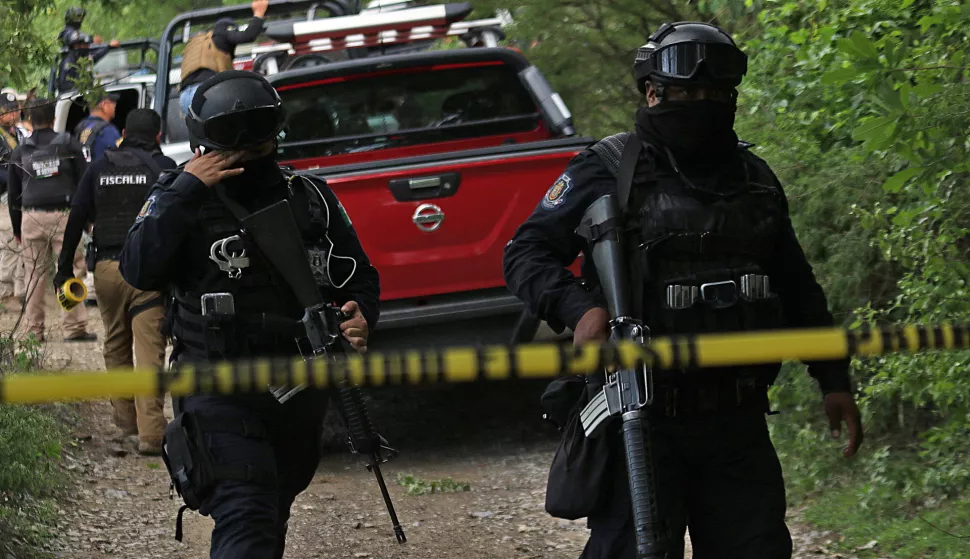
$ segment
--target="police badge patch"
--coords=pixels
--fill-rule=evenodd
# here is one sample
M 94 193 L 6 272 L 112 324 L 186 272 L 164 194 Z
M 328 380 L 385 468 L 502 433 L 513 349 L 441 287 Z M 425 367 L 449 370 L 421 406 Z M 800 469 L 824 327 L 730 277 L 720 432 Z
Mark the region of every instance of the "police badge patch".
M 318 286 L 329 287 L 333 287 L 329 277 L 327 267 L 328 261 L 327 257 L 328 255 L 327 251 L 315 249 L 307 249 L 309 263 L 312 270 L 315 281 Z
M 553 210 L 562 204 L 565 200 L 566 195 L 571 188 L 572 184 L 572 180 L 568 173 L 563 173 L 550 188 L 542 199 L 541 206 L 547 210 Z
M 137 223 L 142 221 L 146 217 L 152 215 L 156 206 L 156 197 L 157 196 L 153 195 L 146 199 L 146 200 L 138 214 L 135 221 Z

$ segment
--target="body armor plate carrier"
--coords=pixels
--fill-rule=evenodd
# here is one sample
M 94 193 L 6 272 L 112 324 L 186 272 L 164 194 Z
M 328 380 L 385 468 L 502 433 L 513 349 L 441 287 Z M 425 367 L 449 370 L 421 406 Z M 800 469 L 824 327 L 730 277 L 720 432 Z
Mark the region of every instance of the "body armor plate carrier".
M 70 206 L 79 178 L 75 174 L 71 159 L 77 156 L 68 153 L 68 147 L 71 141 L 70 134 L 60 133 L 48 145 L 38 146 L 32 137 L 25 140 L 22 146 L 21 159 L 22 167 L 28 177 L 23 188 L 22 203 L 24 208 L 64 205 Z
M 198 284 L 184 289 L 173 289 L 174 305 L 170 319 L 173 335 L 179 342 L 178 350 L 189 356 L 207 359 L 218 359 L 254 354 L 267 354 L 282 346 L 291 352 L 296 340 L 305 338 L 305 329 L 300 321 L 304 310 L 292 293 L 285 280 L 261 254 L 251 239 L 241 231 L 239 223 L 228 207 L 214 194 L 201 206 L 203 229 L 200 234 L 206 247 L 228 241 L 231 245 L 227 249 L 234 253 L 244 252 L 249 261 L 236 277 L 232 277 L 212 259 L 207 262 L 208 268 L 204 277 Z M 291 180 L 287 197 L 307 246 L 323 245 L 327 223 L 319 195 L 307 178 Z M 232 295 L 235 309 L 231 317 L 203 316 L 200 301 L 204 293 L 227 293 Z
M 773 175 L 764 162 L 748 152 L 745 146 L 739 146 L 740 179 L 722 181 L 709 188 L 697 186 L 673 169 L 657 167 L 655 159 L 661 151 L 645 145 L 636 166 L 623 224 L 629 260 L 636 269 L 636 286 L 642 317 L 654 336 L 773 329 L 784 326 L 781 303 L 777 295 L 770 292 L 770 282 L 765 269 L 786 216 L 785 201 Z M 638 141 L 636 134 L 619 134 L 600 141 L 591 148 L 616 176 L 620 156 L 627 141 Z M 763 382 L 771 382 L 779 369 L 776 365 L 745 368 L 757 370 Z
M 116 258 L 125 242 L 127 234 L 139 212 L 149 191 L 160 174 L 161 169 L 148 152 L 137 150 L 110 150 L 104 153 L 109 164 L 95 179 L 95 204 L 97 217 L 94 232 L 94 237 L 100 259 Z
M 218 73 L 233 69 L 233 62 L 230 54 L 219 49 L 213 41 L 213 30 L 193 36 L 186 45 L 181 66 L 181 78 L 183 82 L 196 71 L 200 69 L 208 69 Z

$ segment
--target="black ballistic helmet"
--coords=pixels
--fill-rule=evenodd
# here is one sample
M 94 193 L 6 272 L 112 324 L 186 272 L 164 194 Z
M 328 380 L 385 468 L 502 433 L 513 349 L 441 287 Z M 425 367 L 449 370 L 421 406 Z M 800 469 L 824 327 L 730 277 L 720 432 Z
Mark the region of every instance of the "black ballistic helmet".
M 79 27 L 82 23 L 86 16 L 86 9 L 79 7 L 70 7 L 65 13 L 65 24 L 72 25 Z
M 740 83 L 747 70 L 747 57 L 737 46 L 728 33 L 719 27 L 701 22 L 685 21 L 662 25 L 638 51 L 634 65 L 634 76 L 640 93 L 646 93 L 646 81 L 650 80 L 667 85 L 697 86 L 708 85 L 735 87 Z
M 285 112 L 280 98 L 276 91 L 264 77 L 253 72 L 231 70 L 219 73 L 201 84 L 194 94 L 185 120 L 192 149 L 202 146 L 209 150 L 235 151 L 253 147 L 277 137 L 285 122 Z

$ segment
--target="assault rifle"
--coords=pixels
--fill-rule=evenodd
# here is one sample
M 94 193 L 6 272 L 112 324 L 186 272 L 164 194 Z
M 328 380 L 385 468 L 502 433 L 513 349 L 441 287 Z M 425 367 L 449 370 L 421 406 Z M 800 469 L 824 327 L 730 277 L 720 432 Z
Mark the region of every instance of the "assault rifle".
M 647 413 L 653 397 L 653 380 L 651 370 L 645 366 L 632 369 L 606 370 L 603 388 L 582 411 L 580 418 L 587 437 L 603 436 L 606 426 L 619 416 L 621 420 L 631 498 L 635 524 L 638 559 L 663 559 L 667 557 L 667 542 L 658 514 L 656 501 L 657 487 Z M 625 260 L 621 216 L 615 196 L 605 195 L 595 201 L 587 210 L 577 231 L 592 248 L 592 254 L 611 317 L 611 341 L 632 340 L 642 344 L 649 340 L 649 329 L 636 319 L 629 287 L 629 269 Z
M 300 303 L 305 309 L 302 321 L 313 352 L 313 359 L 335 359 L 335 354 L 341 347 L 340 323 L 348 318 L 334 305 L 324 301 L 310 267 L 302 236 L 288 202 L 284 200 L 251 214 L 226 196 L 217 187 L 217 191 L 239 220 L 245 234 L 254 241 L 262 254 L 287 282 Z M 365 456 L 367 469 L 374 472 L 393 525 L 395 536 L 400 543 L 406 543 L 404 531 L 397 517 L 381 471 L 380 466 L 398 454 L 376 430 L 366 407 L 360 388 L 345 383 L 337 387 L 336 403 L 349 433 L 348 442 L 352 453 Z M 302 385 L 295 387 L 273 387 L 273 393 L 282 403 L 306 387 Z

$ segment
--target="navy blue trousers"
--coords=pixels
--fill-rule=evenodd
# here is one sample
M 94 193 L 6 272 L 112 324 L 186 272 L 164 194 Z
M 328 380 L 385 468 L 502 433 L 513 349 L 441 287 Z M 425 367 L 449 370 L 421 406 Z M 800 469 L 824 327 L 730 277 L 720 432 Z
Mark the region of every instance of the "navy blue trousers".
M 659 418 L 652 420 L 651 429 L 658 480 L 658 505 L 660 518 L 666 522 L 670 545 L 669 559 L 683 559 L 685 530 L 689 527 L 694 559 L 791 559 L 792 543 L 785 521 L 786 499 L 781 467 L 769 437 L 765 416 L 758 414 L 742 414 L 684 418 Z M 609 506 L 588 518 L 590 537 L 580 559 L 636 559 L 635 534 L 621 437 L 617 436 L 610 447 L 614 475 Z
M 313 390 L 304 390 L 281 406 L 270 393 L 233 396 L 188 396 L 180 401 L 181 411 L 191 411 L 225 420 L 237 419 L 260 423 L 269 435 L 267 440 L 248 438 L 235 434 L 217 432 L 205 433 L 205 441 L 216 463 L 228 466 L 249 466 L 260 481 L 219 481 L 201 506 L 199 513 L 212 517 L 215 523 L 211 539 L 210 558 L 215 559 L 257 559 L 282 558 L 291 506 L 296 496 L 308 487 L 319 463 L 321 427 L 328 400 L 326 394 Z

